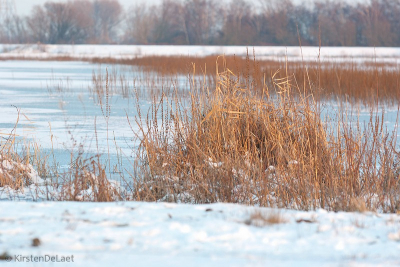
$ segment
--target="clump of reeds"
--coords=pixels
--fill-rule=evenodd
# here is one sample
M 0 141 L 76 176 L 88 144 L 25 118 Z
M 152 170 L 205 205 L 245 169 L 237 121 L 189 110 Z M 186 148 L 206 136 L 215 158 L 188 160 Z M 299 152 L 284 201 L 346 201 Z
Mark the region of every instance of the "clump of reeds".
M 293 82 L 293 77 L 277 78 L 276 74 L 271 77 L 272 88 L 265 83 L 260 91 L 249 78 L 235 76 L 228 68 L 217 74 L 215 88 L 191 86 L 188 98 L 168 97 L 163 93 L 159 99 L 155 99 L 151 110 L 144 119 L 139 108 L 137 120 L 141 135 L 135 178 L 134 194 L 136 200 L 188 202 L 196 203 L 229 202 L 305 209 L 326 208 L 332 210 L 349 210 L 353 199 L 363 199 L 367 208 L 391 211 L 398 209 L 400 205 L 399 180 L 387 166 L 395 165 L 395 133 L 385 133 L 381 118 L 372 113 L 369 125 L 351 124 L 339 113 L 336 118 L 336 127 L 332 127 L 332 122 L 322 120 L 318 103 L 306 88 L 301 88 Z
M 29 186 L 34 183 L 37 183 L 42 180 L 39 178 L 37 173 L 30 164 L 25 164 L 19 157 L 14 155 L 10 157 L 7 150 L 5 154 L 0 155 L 0 187 L 4 187 L 6 186 L 12 189 L 17 190 Z
M 106 71 L 106 75 L 102 74 L 101 69 L 97 73 L 93 71 L 92 76 L 92 84 L 89 88 L 89 92 L 94 102 L 102 107 L 107 104 L 107 101 L 111 102 L 112 96 L 116 95 L 120 95 L 124 98 L 130 98 L 132 95 L 132 84 L 128 80 L 125 75 L 122 74 L 118 75 L 116 70 L 114 67 L 109 74 L 108 68 Z
M 117 76 L 115 68 L 109 76 L 108 70 L 106 70 L 106 75 L 104 75 L 100 72 L 96 74 L 93 70 L 92 77 L 92 86 L 89 87 L 89 91 L 95 103 L 100 105 L 103 115 L 109 111 L 104 109 L 104 107 L 108 109 L 108 105 L 113 95 L 116 94 L 117 82 Z
M 81 201 L 112 201 L 121 200 L 121 187 L 119 183 L 115 181 L 110 181 L 107 176 L 104 165 L 100 160 L 100 155 L 89 158 L 85 157 L 82 146 L 80 146 L 78 155 L 74 157 L 71 152 L 71 165 L 67 172 L 60 173 L 57 167 L 57 162 L 52 167 L 47 160 L 48 155 L 41 154 L 38 144 L 28 145 L 21 147 L 18 146 L 15 131 L 18 125 L 19 109 L 18 110 L 18 117 L 14 128 L 11 133 L 1 133 L 0 152 L 0 193 L 9 196 L 13 198 L 20 193 L 25 194 L 29 194 L 28 198 L 35 200 L 42 199 L 66 201 L 66 200 Z
M 75 157 L 71 165 L 70 171 L 62 175 L 61 181 L 58 185 L 60 192 L 59 196 L 60 200 L 85 201 L 106 202 L 122 200 L 120 184 L 115 181 L 110 181 L 107 176 L 105 166 L 100 161 L 100 155 L 86 159 L 83 158 L 83 154 L 82 153 Z
M 73 158 L 70 168 L 65 172 L 60 173 L 56 167 L 52 167 L 48 163 L 41 166 L 35 166 L 42 168 L 39 174 L 31 163 L 41 161 L 42 155 L 35 155 L 35 157 L 21 156 L 11 147 L 0 150 L 0 189 L 5 189 L 0 192 L 8 194 L 12 191 L 11 195 L 19 192 L 32 194 L 30 193 L 34 192 L 33 199 L 42 199 L 66 201 L 70 200 L 75 201 L 87 201 L 104 202 L 122 200 L 120 183 L 109 180 L 106 173 L 104 164 L 100 161 L 100 155 L 89 158 L 85 158 L 83 152 Z M 45 179 L 41 174 L 47 174 Z
M 29 163 L 29 161 L 21 157 L 15 152 L 16 138 L 16 133 L 15 133 L 19 120 L 20 115 L 20 111 L 17 107 L 18 116 L 14 127 L 10 133 L 0 133 L 0 187 L 4 187 L 6 186 L 12 189 L 19 189 L 28 186 L 37 181 L 37 173 Z

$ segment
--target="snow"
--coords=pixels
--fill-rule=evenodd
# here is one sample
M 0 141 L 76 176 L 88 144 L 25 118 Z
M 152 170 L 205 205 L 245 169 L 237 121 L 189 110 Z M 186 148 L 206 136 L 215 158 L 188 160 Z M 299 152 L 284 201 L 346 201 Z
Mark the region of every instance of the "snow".
M 127 264 L 135 266 L 400 266 L 400 216 L 392 214 L 358 213 L 333 213 L 322 210 L 308 212 L 248 207 L 229 204 L 195 205 L 180 205 L 168 203 L 148 203 L 132 202 L 108 203 L 44 202 L 40 203 L 28 202 L 0 202 L 0 252 L 15 257 L 48 255 L 62 257 L 74 256 L 74 263 L 59 264 L 63 266 L 127 266 Z M 256 211 L 266 217 L 279 215 L 282 219 L 282 224 L 266 224 L 258 226 L 249 219 Z M 55 263 L 39 263 L 25 262 L 24 266 L 53 266 Z M 39 239 L 40 245 L 33 248 L 32 243 L 35 238 Z M 3 267 L 15 264 L 15 259 L 10 263 L 2 262 Z
M 42 262 L 52 258 L 59 261 L 70 260 L 59 264 L 65 266 L 126 266 L 127 262 L 132 263 L 136 266 L 314 266 L 400 266 L 400 214 L 381 214 L 374 212 L 357 213 L 331 212 L 321 209 L 314 211 L 300 211 L 285 209 L 252 207 L 235 204 L 220 203 L 203 205 L 166 203 L 162 202 L 152 203 L 126 201 L 106 203 L 84 202 L 46 201 L 56 199 L 67 189 L 53 187 L 41 179 L 30 165 L 26 166 L 11 160 L 2 159 L 3 173 L 18 167 L 27 172 L 33 183 L 20 190 L 14 190 L 7 186 L 0 187 L 0 263 L 7 267 L 22 262 L 28 266 L 53 266 L 56 262 Z M 162 201 L 185 201 L 192 204 L 191 196 L 183 194 L 176 199 L 166 196 Z M 91 201 L 91 188 L 79 193 L 78 197 L 83 201 Z M 114 181 L 110 181 L 110 188 L 121 190 L 120 185 Z M 88 172 L 95 182 L 97 177 Z
M 44 180 L 39 176 L 37 171 L 35 170 L 31 164 L 24 164 L 16 162 L 11 160 L 4 159 L 3 160 L 1 156 L 0 161 L 0 173 L 3 179 L 4 178 L 15 179 L 15 177 L 13 176 L 15 172 L 24 173 L 27 178 L 29 182 L 37 185 L 42 185 L 44 184 Z M 3 190 L 2 186 L 1 188 L 0 186 L 0 195 Z
M 66 189 L 61 186 L 56 188 L 40 178 L 30 165 L 26 166 L 10 160 L 2 159 L 3 173 L 18 167 L 26 171 L 33 184 L 16 191 L 7 186 L 0 187 L 0 263 L 4 258 L 4 267 L 23 262 L 28 266 L 53 266 L 55 262 L 31 262 L 35 260 L 47 260 L 52 259 L 67 260 L 71 262 L 56 263 L 65 266 L 125 266 L 129 262 L 137 266 L 317 266 L 400 266 L 400 214 L 380 214 L 373 212 L 358 213 L 330 212 L 321 209 L 314 211 L 304 211 L 264 208 L 222 203 L 203 205 L 166 203 L 122 202 L 113 202 L 109 203 L 48 201 L 58 199 Z M 162 201 L 183 201 L 193 203 L 189 194 L 182 194 L 175 199 L 168 195 Z M 77 198 L 83 201 L 91 201 L 91 188 L 80 191 Z M 120 184 L 110 180 L 110 189 L 121 190 Z M 91 173 L 87 173 L 95 182 L 98 178 Z
M 34 44 L 30 45 L 0 45 L 0 58 L 7 58 L 11 57 L 24 58 L 48 59 L 53 57 L 71 57 L 76 59 L 107 58 L 126 59 L 145 56 L 197 56 L 220 55 L 230 55 L 247 56 L 247 47 L 251 56 L 254 50 L 258 59 L 273 60 L 285 60 L 286 55 L 288 61 L 316 61 L 319 54 L 322 61 L 353 62 L 379 62 L 390 63 L 398 65 L 400 61 L 400 48 L 395 47 L 391 48 L 385 47 L 321 47 L 309 47 L 259 46 L 252 47 L 238 46 L 179 46 L 133 45 L 55 45 Z

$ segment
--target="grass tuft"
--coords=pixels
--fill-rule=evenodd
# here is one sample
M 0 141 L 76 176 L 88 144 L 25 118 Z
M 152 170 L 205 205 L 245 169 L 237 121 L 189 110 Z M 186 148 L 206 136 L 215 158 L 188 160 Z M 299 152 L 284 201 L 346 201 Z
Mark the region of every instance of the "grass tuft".
M 287 221 L 280 213 L 276 212 L 263 212 L 259 210 L 256 211 L 250 215 L 249 219 L 245 220 L 244 224 L 249 225 L 250 225 L 258 227 L 263 227 L 271 225 L 282 224 L 287 222 Z

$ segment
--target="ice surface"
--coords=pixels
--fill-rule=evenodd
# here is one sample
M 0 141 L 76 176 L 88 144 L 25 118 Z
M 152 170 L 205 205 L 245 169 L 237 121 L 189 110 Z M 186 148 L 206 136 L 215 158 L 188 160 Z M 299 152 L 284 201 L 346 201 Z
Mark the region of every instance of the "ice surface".
M 0 132 L 5 136 L 11 132 L 16 133 L 18 139 L 31 144 L 36 142 L 43 153 L 55 150 L 60 165 L 66 165 L 70 163 L 72 151 L 77 151 L 82 144 L 84 151 L 92 154 L 105 152 L 107 148 L 107 141 L 106 122 L 100 106 L 94 101 L 88 89 L 91 84 L 92 72 L 104 72 L 107 66 L 111 71 L 114 66 L 92 64 L 81 62 L 47 62 L 25 61 L 0 61 Z M 132 100 L 122 98 L 118 95 L 114 95 L 110 97 L 111 113 L 109 124 L 109 137 L 113 162 L 118 161 L 115 157 L 117 144 L 119 153 L 124 152 L 128 158 L 134 146 L 132 139 L 133 134 L 127 120 L 127 115 L 134 116 L 132 109 Z M 65 86 L 64 92 L 57 92 L 59 85 Z M 13 128 L 18 120 L 18 125 L 15 131 Z M 99 141 L 96 145 L 96 134 Z M 131 75 L 128 79 L 135 79 Z M 97 130 L 95 133 L 95 121 Z

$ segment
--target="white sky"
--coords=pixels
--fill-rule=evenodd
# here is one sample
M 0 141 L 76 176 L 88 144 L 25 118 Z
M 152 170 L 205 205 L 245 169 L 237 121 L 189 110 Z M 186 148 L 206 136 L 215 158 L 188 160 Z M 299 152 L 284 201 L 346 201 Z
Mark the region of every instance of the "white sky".
M 16 7 L 17 14 L 22 15 L 29 15 L 33 6 L 38 5 L 42 5 L 46 2 L 51 1 L 49 0 L 14 0 Z M 120 3 L 126 8 L 133 5 L 140 3 L 147 2 L 145 3 L 153 4 L 161 2 L 161 0 L 119 0 Z M 53 2 L 67 2 L 67 0 L 50 0 Z
M 50 1 L 57 2 L 66 2 L 69 0 L 9 0 L 10 2 L 14 1 L 16 6 L 16 10 L 18 15 L 29 15 L 33 6 L 38 5 L 42 5 L 46 2 Z M 140 3 L 144 3 L 153 4 L 159 3 L 163 0 L 119 0 L 120 3 L 126 8 L 127 8 L 136 4 Z M 364 2 L 370 0 L 343 0 L 350 3 Z M 314 2 L 311 0 L 294 0 L 294 2 Z M 258 2 L 258 0 L 249 0 L 247 1 L 254 2 Z M 341 0 L 336 0 L 339 1 Z

